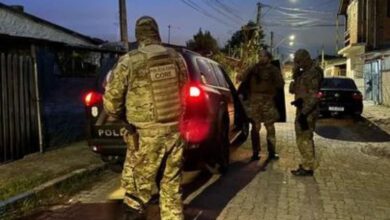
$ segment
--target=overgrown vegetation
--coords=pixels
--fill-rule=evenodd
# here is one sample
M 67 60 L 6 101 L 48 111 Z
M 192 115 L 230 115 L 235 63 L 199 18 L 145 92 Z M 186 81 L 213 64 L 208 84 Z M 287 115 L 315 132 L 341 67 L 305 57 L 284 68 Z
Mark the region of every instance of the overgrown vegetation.
M 264 34 L 262 28 L 252 21 L 250 21 L 240 29 L 235 32 L 223 47 L 223 49 L 220 49 L 216 40 L 209 31 L 203 31 L 200 29 L 198 33 L 193 36 L 193 39 L 187 41 L 187 48 L 213 59 L 222 65 L 229 75 L 231 79 L 234 79 L 236 74 L 248 65 L 256 61 L 258 52 L 262 48 L 267 48 L 267 46 L 264 42 Z

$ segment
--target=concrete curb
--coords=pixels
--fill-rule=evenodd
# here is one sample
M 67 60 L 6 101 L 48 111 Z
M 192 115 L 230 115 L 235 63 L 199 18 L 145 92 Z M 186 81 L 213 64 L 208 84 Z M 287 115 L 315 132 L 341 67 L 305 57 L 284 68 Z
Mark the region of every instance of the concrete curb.
M 95 164 L 97 165 L 92 165 L 86 168 L 79 169 L 65 175 L 56 178 L 33 188 L 32 190 L 19 194 L 8 199 L 0 202 L 0 219 L 7 218 L 11 218 L 9 215 L 13 213 L 6 213 L 11 211 L 17 211 L 18 207 L 17 204 L 21 204 L 26 201 L 31 199 L 35 199 L 40 194 L 44 193 L 44 192 L 62 185 L 63 184 L 68 182 L 72 182 L 73 179 L 87 177 L 92 174 L 103 170 L 106 168 L 106 164 Z

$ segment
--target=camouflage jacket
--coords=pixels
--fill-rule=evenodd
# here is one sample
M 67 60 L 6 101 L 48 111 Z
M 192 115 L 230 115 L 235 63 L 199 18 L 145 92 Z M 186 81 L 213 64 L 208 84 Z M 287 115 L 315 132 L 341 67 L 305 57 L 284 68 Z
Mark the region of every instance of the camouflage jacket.
M 316 107 L 318 102 L 317 94 L 320 88 L 320 85 L 323 78 L 323 73 L 321 68 L 315 65 L 313 65 L 309 70 L 305 71 L 298 75 L 296 77 L 290 88 L 291 92 L 295 95 L 295 100 L 302 99 L 303 101 L 303 105 L 301 111 L 304 114 L 308 114 L 313 111 Z
M 117 118 L 123 118 L 125 114 L 125 120 L 139 128 L 145 128 L 156 127 L 161 122 L 156 122 L 157 113 L 156 100 L 169 99 L 169 96 L 173 96 L 180 97 L 180 91 L 187 79 L 187 70 L 182 56 L 171 48 L 165 48 L 168 52 L 170 58 L 175 65 L 167 65 L 174 69 L 178 76 L 178 84 L 173 84 L 164 88 L 155 88 L 153 83 L 151 83 L 152 73 L 154 68 L 149 68 L 145 54 L 140 51 L 140 49 L 134 50 L 121 57 L 116 65 L 113 69 L 111 74 L 107 82 L 105 93 L 103 97 L 104 110 L 111 116 Z M 174 97 L 174 104 L 165 108 L 175 107 L 175 110 L 167 109 L 176 114 L 180 114 L 180 99 L 178 104 Z M 177 124 L 179 117 L 175 120 L 164 123 L 164 125 L 173 124 Z M 161 45 L 150 45 L 153 46 L 163 48 Z M 157 89 L 161 94 L 156 95 Z M 171 99 L 167 101 L 173 101 Z
M 275 96 L 277 89 L 283 88 L 284 84 L 284 81 L 280 71 L 278 68 L 271 64 L 264 65 L 256 64 L 250 67 L 241 74 L 239 78 L 242 82 L 247 84 L 250 98 L 253 95 L 260 95 Z

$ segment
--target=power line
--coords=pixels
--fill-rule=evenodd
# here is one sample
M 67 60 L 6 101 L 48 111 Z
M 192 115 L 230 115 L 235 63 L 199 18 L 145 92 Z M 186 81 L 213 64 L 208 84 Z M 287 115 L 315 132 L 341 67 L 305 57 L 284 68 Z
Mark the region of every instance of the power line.
M 291 8 L 275 6 L 270 5 L 266 4 L 262 4 L 263 7 L 268 7 L 272 8 L 276 10 L 280 10 L 294 12 L 310 13 L 313 14 L 327 14 L 332 15 L 336 14 L 334 12 L 326 11 L 309 10 L 307 9 Z
M 316 8 L 324 6 L 327 6 L 335 2 L 334 0 L 329 0 L 326 2 L 321 3 L 317 5 L 316 4 Z
M 306 24 L 298 25 L 290 24 L 274 23 L 264 23 L 265 26 L 280 27 L 291 27 L 295 28 L 302 27 L 336 27 L 338 26 L 335 24 Z M 344 24 L 340 24 L 339 26 L 344 26 Z
M 209 0 L 203 0 L 203 1 L 206 5 L 210 7 L 223 16 L 238 24 L 241 24 L 242 23 L 241 20 L 240 20 L 235 17 L 231 15 L 233 14 L 225 12 L 222 10 L 217 6 L 216 5 L 214 1 L 210 1 L 213 3 L 211 5 Z
M 219 0 L 213 0 L 213 2 L 215 2 L 219 5 L 220 5 L 222 9 L 236 17 L 242 21 L 244 21 L 244 19 L 240 16 L 238 15 L 240 12 L 231 7 L 230 7 L 223 3 Z
M 220 19 L 219 18 L 212 15 L 206 11 L 190 0 L 181 0 L 181 2 L 182 2 L 199 13 L 200 13 L 208 17 L 213 19 L 218 22 L 227 26 L 235 28 L 234 27 L 233 25 L 226 22 Z

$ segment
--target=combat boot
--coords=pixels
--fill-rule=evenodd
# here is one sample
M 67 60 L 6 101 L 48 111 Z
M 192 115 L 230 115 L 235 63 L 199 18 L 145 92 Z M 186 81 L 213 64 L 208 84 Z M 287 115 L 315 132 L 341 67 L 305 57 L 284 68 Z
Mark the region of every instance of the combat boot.
M 256 129 L 252 128 L 251 134 L 252 150 L 252 154 L 251 161 L 261 160 L 260 159 L 259 153 L 261 149 L 260 142 L 260 136 Z
M 299 168 L 295 170 L 292 170 L 291 173 L 295 176 L 312 176 L 314 175 L 314 171 L 312 170 L 308 170 L 304 169 L 302 165 L 299 165 Z
M 137 210 L 126 205 L 124 205 L 124 214 L 120 220 L 146 220 L 146 215 L 144 211 L 138 210 Z
M 277 160 L 279 159 L 279 155 L 276 153 L 275 152 L 275 147 L 273 143 L 271 141 L 267 140 L 268 156 L 267 160 Z

